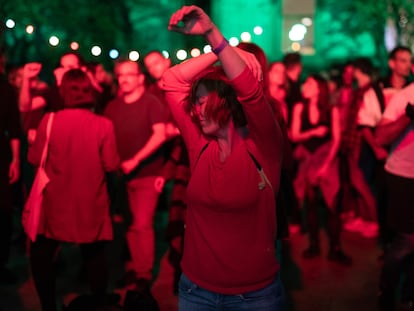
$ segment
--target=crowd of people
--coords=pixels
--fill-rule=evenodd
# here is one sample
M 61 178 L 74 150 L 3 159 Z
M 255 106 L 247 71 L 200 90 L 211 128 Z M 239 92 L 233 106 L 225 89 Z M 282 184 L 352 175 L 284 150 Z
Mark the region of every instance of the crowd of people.
M 55 288 L 56 254 L 62 241 L 79 245 L 92 293 L 101 301 L 107 293 L 107 272 L 104 247 L 113 239 L 111 202 L 114 198 L 114 184 L 121 180 L 126 190 L 131 221 L 126 230 L 126 242 L 130 259 L 126 262 L 122 285 L 131 291 L 150 293 L 155 257 L 154 218 L 159 199 L 166 182 L 173 181 L 166 234 L 170 246 L 169 260 L 174 269 L 174 292 L 179 295 L 179 310 L 245 310 L 284 310 L 285 302 L 278 258 L 278 241 L 300 231 L 309 236 L 309 246 L 303 252 L 303 258 L 311 259 L 322 255 L 318 228 L 326 222 L 329 245 L 327 258 L 336 264 L 352 266 L 352 256 L 341 246 L 341 231 L 358 232 L 364 239 L 377 239 L 381 247 L 383 264 L 379 286 L 379 305 L 382 310 L 394 310 L 398 296 L 400 304 L 414 305 L 414 164 L 414 92 L 412 52 L 408 47 L 397 46 L 388 55 L 388 76 L 379 77 L 370 58 L 358 58 L 344 63 L 336 74 L 318 73 L 305 74 L 300 53 L 288 53 L 279 61 L 269 63 L 263 49 L 252 43 L 242 43 L 237 47 L 231 46 L 205 12 L 196 6 L 184 6 L 173 14 L 169 23 L 169 30 L 185 34 L 202 36 L 213 51 L 175 65 L 159 51 L 149 51 L 140 63 L 126 59 L 116 60 L 113 75 L 98 63 L 88 63 L 76 52 L 64 53 L 54 72 L 55 84 L 49 85 L 38 78 L 43 64 L 29 63 L 7 70 L 4 52 L 0 58 L 2 102 L 0 106 L 0 249 L 0 277 L 4 283 L 13 280 L 7 265 L 10 249 L 13 209 L 11 185 L 20 180 L 21 203 L 27 198 L 46 142 L 49 148 L 45 168 L 50 181 L 45 190 L 37 239 L 30 242 L 29 259 L 35 285 L 43 311 L 57 311 Z M 404 282 L 397 295 L 401 278 Z

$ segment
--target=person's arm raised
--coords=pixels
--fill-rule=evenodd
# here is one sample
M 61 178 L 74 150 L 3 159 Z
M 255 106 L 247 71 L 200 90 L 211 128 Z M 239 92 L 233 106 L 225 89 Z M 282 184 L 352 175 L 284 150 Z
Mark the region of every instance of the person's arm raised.
M 188 71 L 188 76 L 195 75 L 215 62 L 217 56 L 222 65 L 227 77 L 231 80 L 237 77 L 242 73 L 246 66 L 246 58 L 241 56 L 240 54 L 244 54 L 229 45 L 227 41 L 217 27 L 211 20 L 209 16 L 200 8 L 196 6 L 184 6 L 171 16 L 169 24 L 169 30 L 189 35 L 202 35 L 210 45 L 214 53 L 209 56 L 205 56 L 204 60 L 208 60 L 211 62 L 202 64 L 201 59 L 196 61 L 199 57 L 194 59 L 191 63 L 207 65 L 199 70 L 198 66 L 190 68 L 190 62 L 187 63 Z M 260 77 L 262 73 L 260 65 L 252 54 L 252 60 L 248 65 L 255 76 Z M 187 76 L 187 68 L 185 73 Z M 199 72 L 193 72 L 197 70 Z M 179 66 L 186 64 L 184 63 Z

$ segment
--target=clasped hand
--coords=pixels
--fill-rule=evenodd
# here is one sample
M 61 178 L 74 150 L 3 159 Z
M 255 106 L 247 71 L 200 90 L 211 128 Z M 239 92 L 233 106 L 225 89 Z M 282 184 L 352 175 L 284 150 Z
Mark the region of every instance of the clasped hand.
M 193 6 L 184 6 L 173 14 L 170 19 L 168 28 L 169 30 L 185 34 L 196 35 L 205 35 L 213 29 L 214 25 L 211 20 L 209 16 L 200 8 L 196 6 L 192 5 Z
M 216 27 L 207 14 L 200 8 L 194 5 L 192 6 L 184 6 L 171 15 L 168 30 L 190 35 L 206 35 Z M 243 60 L 252 72 L 259 82 L 263 80 L 263 74 L 261 66 L 254 54 L 252 54 L 238 48 L 234 48 L 236 52 Z

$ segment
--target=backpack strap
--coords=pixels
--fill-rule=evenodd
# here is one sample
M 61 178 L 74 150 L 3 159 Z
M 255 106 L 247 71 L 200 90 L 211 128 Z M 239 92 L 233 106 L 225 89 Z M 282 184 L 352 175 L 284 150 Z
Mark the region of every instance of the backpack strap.
M 210 142 L 207 142 L 201 149 L 197 157 L 195 162 L 194 167 L 196 166 L 201 156 L 207 148 L 209 146 Z
M 264 172 L 262 167 L 260 164 L 250 151 L 246 150 L 253 161 L 261 177 L 261 181 L 258 186 L 260 190 L 264 189 L 267 183 L 272 190 L 274 194 L 275 201 L 276 207 L 276 221 L 277 227 L 276 236 L 276 240 L 285 239 L 289 237 L 289 233 L 288 222 L 287 212 L 285 204 L 282 204 L 279 198 L 279 194 L 275 192 L 269 180 Z
M 261 178 L 261 182 L 258 185 L 259 189 L 261 190 L 265 188 L 266 184 L 268 184 L 272 190 L 273 192 L 273 188 L 261 165 L 260 164 L 250 151 L 247 150 L 248 153 L 250 157 L 253 161 L 258 171 Z
M 380 105 L 381 111 L 381 113 L 383 113 L 385 109 L 385 101 L 383 93 L 379 84 L 373 82 L 372 87 L 375 93 L 377 98 Z

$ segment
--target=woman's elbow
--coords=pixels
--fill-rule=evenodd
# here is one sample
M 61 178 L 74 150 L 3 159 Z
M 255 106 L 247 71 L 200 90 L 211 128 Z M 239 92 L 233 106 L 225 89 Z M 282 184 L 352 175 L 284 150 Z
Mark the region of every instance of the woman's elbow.
M 120 166 L 120 163 L 119 158 L 109 163 L 106 163 L 105 167 L 104 165 L 104 170 L 109 173 L 110 173 L 114 172 L 118 170 Z
M 389 143 L 384 136 L 376 135 L 374 137 L 374 143 L 379 146 L 382 146 L 383 147 L 388 145 Z
M 289 134 L 289 138 L 291 141 L 291 142 L 295 143 L 299 143 L 301 139 L 300 135 L 297 133 L 290 131 Z
M 39 165 L 40 159 L 33 154 L 34 153 L 29 151 L 27 157 L 27 161 L 32 165 L 36 167 Z
M 388 144 L 384 131 L 382 130 L 380 126 L 378 126 L 375 131 L 374 136 L 374 141 L 377 145 L 382 146 L 384 146 Z
M 168 68 L 163 74 L 160 80 L 159 86 L 160 84 L 161 89 L 164 89 L 164 87 L 170 84 L 171 84 L 172 81 L 176 80 L 171 68 Z

